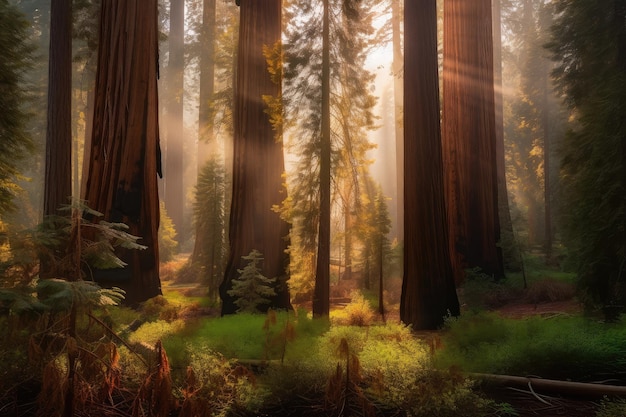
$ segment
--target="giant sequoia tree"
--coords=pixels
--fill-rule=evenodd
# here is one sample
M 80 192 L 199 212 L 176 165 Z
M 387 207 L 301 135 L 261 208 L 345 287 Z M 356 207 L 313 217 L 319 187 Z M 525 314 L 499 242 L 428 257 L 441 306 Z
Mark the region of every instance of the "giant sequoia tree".
M 400 310 L 401 320 L 415 329 L 436 329 L 441 326 L 446 315 L 459 315 L 459 303 L 457 298 L 448 243 L 448 228 L 445 208 L 439 108 L 437 41 L 437 9 L 435 0 L 419 2 L 406 2 L 405 7 L 405 66 L 404 89 L 405 110 L 404 127 L 404 222 L 405 226 L 404 241 L 404 274 Z
M 240 21 L 239 44 L 235 92 L 233 186 L 229 228 L 230 253 L 223 282 L 220 286 L 220 296 L 222 300 L 222 314 L 231 314 L 237 311 L 234 297 L 229 294 L 233 280 L 239 276 L 238 270 L 243 269 L 242 257 L 247 256 L 254 250 L 261 252 L 264 259 L 260 273 L 269 278 L 276 278 L 276 296 L 272 298 L 270 308 L 289 308 L 291 304 L 287 282 L 288 257 L 287 253 L 289 226 L 272 207 L 281 203 L 285 196 L 283 184 L 284 161 L 280 126 L 272 123 L 268 109 L 268 102 L 281 96 L 280 74 L 271 74 L 268 68 L 267 53 L 279 49 L 281 37 L 281 0 L 240 0 Z
M 145 250 L 120 253 L 121 258 L 129 264 L 124 271 L 96 271 L 95 278 L 104 284 L 114 284 L 126 290 L 127 303 L 134 304 L 160 294 L 158 243 L 159 207 L 157 181 L 157 174 L 160 170 L 160 158 L 158 124 L 157 70 L 158 60 L 157 0 L 103 0 L 102 3 L 92 142 L 84 197 L 90 207 L 104 214 L 104 219 L 111 222 L 125 222 L 129 227 L 129 232 L 142 238 L 142 243 L 149 247 Z
M 626 126 L 624 119 L 626 108 L 626 0 L 616 0 L 599 2 L 587 0 L 557 2 L 557 22 L 552 28 L 553 39 L 550 48 L 559 65 L 553 74 L 572 111 L 573 122 L 561 146 L 563 202 L 562 213 L 568 246 L 575 253 L 581 285 L 588 297 L 585 301 L 602 305 L 618 304 L 623 306 L 626 299 Z
M 453 266 L 457 282 L 462 281 L 465 268 L 480 268 L 482 272 L 498 279 L 504 276 L 502 255 L 498 245 L 500 237 L 500 225 L 498 215 L 498 204 L 494 94 L 492 20 L 491 0 L 448 0 L 444 3 L 443 122 L 443 151 L 450 240 L 450 250 L 453 256 Z

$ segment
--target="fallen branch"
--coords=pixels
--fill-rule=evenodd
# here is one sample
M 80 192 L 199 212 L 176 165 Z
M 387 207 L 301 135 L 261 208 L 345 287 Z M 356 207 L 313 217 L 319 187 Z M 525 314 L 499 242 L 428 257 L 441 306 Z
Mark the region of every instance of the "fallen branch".
M 470 373 L 469 376 L 476 379 L 507 385 L 530 388 L 531 392 L 540 391 L 563 394 L 564 395 L 587 397 L 596 397 L 613 396 L 626 397 L 626 386 L 606 385 L 595 383 L 587 383 L 527 377 L 476 373 Z

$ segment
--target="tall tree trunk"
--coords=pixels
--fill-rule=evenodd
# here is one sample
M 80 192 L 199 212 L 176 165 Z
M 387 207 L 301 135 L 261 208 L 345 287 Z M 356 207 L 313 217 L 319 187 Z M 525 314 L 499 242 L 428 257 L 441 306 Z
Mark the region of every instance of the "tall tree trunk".
M 50 29 L 48 102 L 47 118 L 45 175 L 44 190 L 44 215 L 61 214 L 57 211 L 61 206 L 69 204 L 72 193 L 72 132 L 71 128 L 72 114 L 71 105 L 72 83 L 72 0 L 51 0 L 50 11 L 51 18 Z
M 157 74 L 158 56 L 158 0 L 102 0 L 99 48 L 95 92 L 93 130 L 84 198 L 90 207 L 104 214 L 104 219 L 111 222 L 123 222 L 129 226 L 129 232 L 142 238 L 140 242 L 148 246 L 146 250 L 120 253 L 121 258 L 129 264 L 124 271 L 115 270 L 106 274 L 96 271 L 94 279 L 105 285 L 114 285 L 126 290 L 126 302 L 133 305 L 160 294 L 158 243 L 159 208 L 157 178 L 160 171 Z
M 552 225 L 551 192 L 551 180 L 550 176 L 551 164 L 551 152 L 550 139 L 551 135 L 550 128 L 550 108 L 548 95 L 549 89 L 549 78 L 546 76 L 546 86 L 543 94 L 542 101 L 543 115 L 542 120 L 544 153 L 543 158 L 544 190 L 544 248 L 546 259 L 549 263 L 552 257 L 553 238 Z
M 512 270 L 519 270 L 520 260 L 518 259 L 511 215 L 509 206 L 505 159 L 504 128 L 503 93 L 502 66 L 501 0 L 493 0 L 492 8 L 493 14 L 494 87 L 495 122 L 496 132 L 496 153 L 497 175 L 498 205 L 498 210 L 499 220 L 501 227 L 503 262 Z
M 543 159 L 544 187 L 544 249 L 546 257 L 546 261 L 550 262 L 552 257 L 553 242 L 552 207 L 551 201 L 552 187 L 551 175 L 552 165 L 552 155 L 551 138 L 553 134 L 551 130 L 551 112 L 550 93 L 552 89 L 550 74 L 551 70 L 551 61 L 547 59 L 543 59 L 543 71 L 544 85 L 542 97 L 542 105 L 543 113 L 541 123 L 542 123 L 544 152 Z M 540 36 L 547 32 L 552 24 L 552 12 L 545 5 L 540 8 L 539 17 L 539 24 Z
M 418 2 L 408 0 L 405 5 L 405 58 L 404 96 L 405 104 L 404 133 L 405 205 L 404 272 L 400 308 L 401 320 L 415 329 L 436 329 L 442 325 L 446 314 L 459 315 L 459 304 L 456 293 L 448 243 L 448 230 L 446 220 L 440 122 L 437 41 L 437 13 L 436 0 Z
M 211 103 L 213 99 L 215 80 L 215 52 L 216 0 L 203 0 L 202 38 L 200 61 L 200 81 L 199 104 L 199 134 L 197 159 L 198 174 L 203 166 L 216 151 L 216 144 L 214 143 L 213 114 Z
M 164 177 L 165 193 L 164 197 L 166 210 L 173 223 L 178 235 L 178 241 L 184 241 L 183 222 L 183 214 L 185 197 L 183 183 L 183 148 L 184 134 L 183 111 L 184 79 L 184 0 L 170 0 L 169 58 L 168 64 L 167 81 L 166 132 L 166 143 Z
M 498 245 L 500 238 L 500 223 L 498 217 L 498 197 L 495 112 L 494 108 L 492 15 L 491 0 L 446 0 L 444 4 L 444 50 L 443 149 L 451 251 L 456 282 L 462 282 L 466 268 L 479 268 L 484 273 L 497 279 L 504 278 L 502 253 Z
M 394 81 L 394 107 L 396 158 L 397 200 L 396 204 L 397 210 L 396 216 L 398 241 L 402 241 L 404 234 L 404 170 L 404 164 L 403 101 L 403 57 L 401 36 L 402 0 L 391 0 L 392 10 L 392 32 L 393 60 L 392 65 Z
M 287 253 L 289 226 L 272 208 L 281 204 L 285 196 L 283 187 L 284 159 L 280 132 L 275 131 L 269 119 L 264 97 L 280 97 L 282 86 L 271 77 L 264 53 L 264 46 L 271 48 L 278 46 L 281 39 L 281 0 L 240 0 L 240 23 L 239 46 L 235 93 L 233 183 L 229 230 L 230 253 L 223 282 L 220 286 L 220 296 L 222 300 L 222 314 L 236 313 L 235 299 L 227 293 L 232 287 L 232 280 L 239 277 L 238 269 L 243 269 L 242 256 L 247 256 L 254 248 L 262 253 L 264 260 L 261 271 L 264 276 L 277 279 L 276 295 L 271 301 L 271 308 L 285 309 L 291 307 L 287 278 L 288 257 Z
M 321 127 L 320 158 L 320 207 L 317 258 L 316 263 L 316 272 L 313 302 L 313 317 L 328 317 L 330 309 L 330 209 L 331 202 L 330 187 L 331 157 L 330 100 L 330 27 L 329 0 L 323 0 L 324 13 L 323 17 L 322 78 L 322 104 Z

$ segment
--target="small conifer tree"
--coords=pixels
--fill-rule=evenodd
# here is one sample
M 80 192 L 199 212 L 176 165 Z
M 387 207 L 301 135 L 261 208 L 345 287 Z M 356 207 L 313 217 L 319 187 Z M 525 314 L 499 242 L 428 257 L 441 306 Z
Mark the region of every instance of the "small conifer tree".
M 240 276 L 234 279 L 232 289 L 228 291 L 229 295 L 235 298 L 234 304 L 238 307 L 238 312 L 245 312 L 252 313 L 259 312 L 261 306 L 270 304 L 271 298 L 277 295 L 273 286 L 277 278 L 268 278 L 263 275 L 260 270 L 260 264 L 263 260 L 262 254 L 256 249 L 251 251 L 249 255 L 241 257 L 249 263 L 242 269 L 237 270 Z

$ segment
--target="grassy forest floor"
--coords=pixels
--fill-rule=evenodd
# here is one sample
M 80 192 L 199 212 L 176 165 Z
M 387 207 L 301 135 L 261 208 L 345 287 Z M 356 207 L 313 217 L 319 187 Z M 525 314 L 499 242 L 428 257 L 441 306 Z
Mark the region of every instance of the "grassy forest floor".
M 517 384 L 494 383 L 467 376 L 475 373 L 537 377 L 558 380 L 626 385 L 626 322 L 604 323 L 599 312 L 585 312 L 575 296 L 573 275 L 542 266 L 537 260 L 525 274 L 511 274 L 505 282 L 495 284 L 479 275 L 473 275 L 458 293 L 463 307 L 460 319 L 449 318 L 444 329 L 434 332 L 413 332 L 398 323 L 398 278 L 387 287 L 386 325 L 377 317 L 377 295 L 367 291 L 353 292 L 359 287 L 358 278 L 333 282 L 333 305 L 329 322 L 310 320 L 306 304 L 294 306 L 298 314 L 239 315 L 219 319 L 219 305 L 207 299 L 204 285 L 176 282 L 176 271 L 185 263 L 184 255 L 162 267 L 164 296 L 146 302 L 138 311 L 117 307 L 103 309 L 78 322 L 82 332 L 74 338 L 60 337 L 58 323 L 39 319 L 29 324 L 26 317 L 17 323 L 5 321 L 10 336 L 1 341 L 0 416 L 61 415 L 68 357 L 77 353 L 79 381 L 75 397 L 81 405 L 76 416 L 287 416 L 515 416 L 626 417 L 626 402 L 617 398 L 563 394 Z M 111 328 L 103 334 L 97 331 L 97 322 Z M 51 314 L 45 320 L 59 319 Z
M 495 286 L 478 278 L 460 291 L 460 297 L 463 304 L 463 315 L 479 315 L 493 313 L 502 318 L 523 321 L 535 318 L 542 320 L 561 318 L 579 317 L 584 314 L 582 304 L 576 299 L 572 274 L 563 273 L 553 268 L 537 268 L 537 260 L 526 277 L 520 273 L 514 274 L 507 284 Z M 606 416 L 626 416 L 620 401 L 613 403 L 606 398 L 590 397 L 584 398 L 577 395 L 565 395 L 557 393 L 539 393 L 531 387 L 506 386 L 506 384 L 479 383 L 476 389 L 499 403 L 509 404 L 511 409 L 503 408 L 492 415 L 545 416 L 567 416 L 576 417 L 601 415 Z M 332 308 L 334 317 L 343 317 L 342 310 L 350 300 L 346 296 L 358 286 L 357 281 L 337 281 L 332 288 L 336 296 Z M 446 329 L 439 332 L 428 332 L 420 333 L 416 336 L 436 350 L 445 349 Z M 399 322 L 397 305 L 391 301 L 386 318 L 390 322 Z M 198 291 L 192 287 L 183 288 L 177 288 L 192 294 Z M 621 385 L 626 383 L 620 376 L 620 380 L 609 381 Z M 591 319 L 601 321 L 600 315 Z M 298 306 L 311 309 L 309 305 Z M 567 366 L 577 366 L 574 362 Z M 175 285 L 168 288 L 175 289 Z

